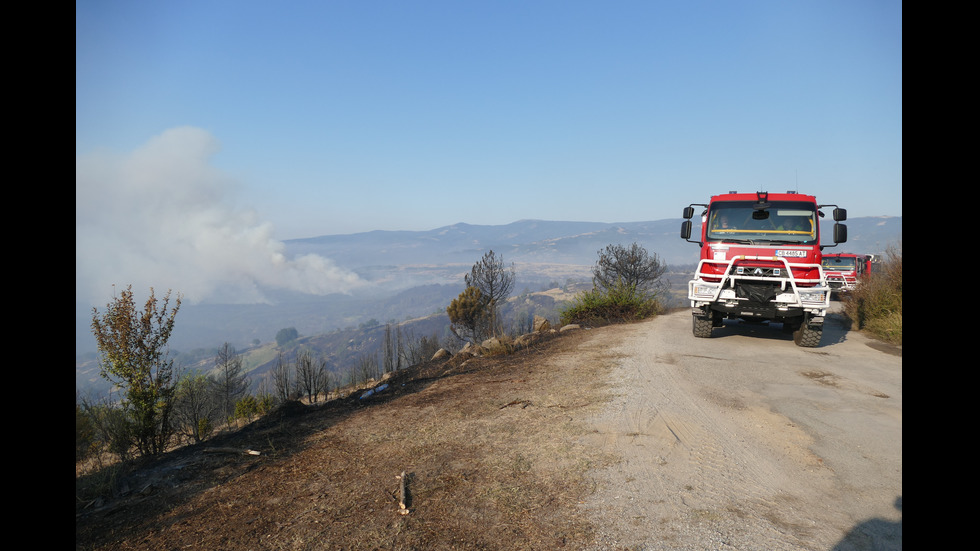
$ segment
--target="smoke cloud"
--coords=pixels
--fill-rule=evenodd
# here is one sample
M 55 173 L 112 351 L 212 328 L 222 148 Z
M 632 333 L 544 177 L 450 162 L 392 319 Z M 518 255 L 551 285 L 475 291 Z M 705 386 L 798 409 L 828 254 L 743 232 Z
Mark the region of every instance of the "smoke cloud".
M 335 265 L 328 259 L 315 255 L 287 258 L 284 244 L 274 238 L 272 225 L 260 221 L 254 210 L 235 207 L 232 200 L 236 184 L 230 177 L 208 164 L 219 149 L 219 142 L 207 131 L 191 127 L 169 129 L 127 156 L 101 152 L 76 157 L 76 301 L 101 307 L 111 299 L 113 283 L 118 287 L 133 286 L 134 292 L 144 293 L 152 286 L 160 297 L 169 289 L 181 294 L 188 303 L 268 303 L 264 290 L 281 289 L 320 295 L 338 292 L 347 292 L 363 284 L 357 275 Z

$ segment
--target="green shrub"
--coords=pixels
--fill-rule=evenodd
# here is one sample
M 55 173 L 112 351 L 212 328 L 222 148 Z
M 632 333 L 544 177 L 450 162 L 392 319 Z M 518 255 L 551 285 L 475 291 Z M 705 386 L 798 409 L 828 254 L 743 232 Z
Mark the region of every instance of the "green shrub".
M 874 318 L 868 321 L 865 327 L 867 331 L 883 341 L 895 344 L 902 344 L 902 316 L 901 312 L 891 312 L 884 316 Z
M 136 440 L 134 433 L 133 423 L 130 419 L 127 411 L 117 405 L 104 403 L 100 404 L 83 404 L 84 412 L 94 429 L 93 453 L 97 454 L 103 450 L 116 455 L 122 462 L 131 459 Z
M 272 411 L 276 405 L 276 399 L 274 395 L 267 393 L 260 395 L 257 399 L 257 410 L 260 415 L 264 415 Z
M 235 403 L 235 419 L 246 419 L 250 420 L 259 414 L 259 403 L 253 395 L 247 395 Z
M 593 325 L 601 325 L 618 322 L 631 321 L 642 319 L 661 313 L 663 309 L 657 300 L 638 293 L 634 285 L 618 284 L 605 289 L 595 287 L 591 290 L 581 294 L 565 309 L 561 313 L 560 319 L 563 326 L 571 323 Z
M 214 429 L 213 424 L 211 420 L 207 418 L 202 418 L 197 420 L 197 429 L 196 436 L 197 441 L 201 441 L 205 440 L 210 437 Z
M 276 398 L 271 394 L 265 393 L 257 396 L 247 395 L 236 402 L 235 409 L 235 418 L 250 420 L 262 415 L 264 415 L 272 411 L 276 404 Z

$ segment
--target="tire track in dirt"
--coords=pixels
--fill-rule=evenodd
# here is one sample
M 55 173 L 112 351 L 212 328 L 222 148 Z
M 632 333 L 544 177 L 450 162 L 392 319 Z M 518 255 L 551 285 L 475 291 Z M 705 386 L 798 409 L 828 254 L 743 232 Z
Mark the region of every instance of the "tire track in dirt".
M 595 472 L 597 493 L 586 505 L 607 529 L 594 548 L 681 549 L 718 548 L 792 550 L 823 549 L 843 535 L 855 519 L 836 507 L 846 499 L 839 476 L 814 450 L 814 435 L 775 409 L 768 387 L 799 389 L 793 392 L 814 393 L 814 387 L 826 387 L 827 377 L 800 377 L 826 362 L 825 356 L 800 349 L 773 329 L 756 336 L 757 328 L 734 328 L 724 338 L 696 339 L 690 335 L 689 312 L 680 312 L 626 327 L 606 349 L 607 358 L 615 358 L 616 367 L 609 372 L 615 397 L 591 422 L 594 429 L 587 442 L 614 458 L 607 468 Z
M 605 506 L 621 510 L 619 514 L 641 530 L 654 533 L 657 540 L 679 542 L 685 539 L 682 528 L 692 523 L 715 523 L 723 515 L 738 514 L 738 502 L 756 502 L 758 506 L 771 507 L 775 505 L 760 488 L 765 475 L 757 466 L 761 463 L 728 435 L 734 433 L 700 406 L 701 397 L 689 393 L 685 386 L 671 375 L 671 369 L 678 361 L 673 357 L 651 357 L 627 343 L 613 352 L 624 354 L 620 369 L 622 394 L 615 408 L 596 423 L 597 431 L 604 436 L 604 448 L 623 459 L 618 468 L 628 474 L 627 486 Z

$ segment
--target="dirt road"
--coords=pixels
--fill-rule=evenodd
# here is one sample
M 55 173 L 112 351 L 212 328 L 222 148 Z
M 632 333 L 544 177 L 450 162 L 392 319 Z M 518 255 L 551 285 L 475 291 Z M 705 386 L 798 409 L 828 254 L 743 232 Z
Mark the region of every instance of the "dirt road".
M 902 549 L 902 360 L 900 352 L 883 350 L 861 334 L 845 331 L 838 317 L 832 317 L 819 348 L 799 348 L 775 326 L 727 325 L 709 339 L 695 339 L 686 310 L 625 328 L 622 341 L 606 353 L 618 358 L 613 371 L 616 399 L 592 420 L 591 444 L 620 459 L 595 475 L 597 492 L 585 505 L 603 529 L 595 549 L 738 549 L 799 550 Z

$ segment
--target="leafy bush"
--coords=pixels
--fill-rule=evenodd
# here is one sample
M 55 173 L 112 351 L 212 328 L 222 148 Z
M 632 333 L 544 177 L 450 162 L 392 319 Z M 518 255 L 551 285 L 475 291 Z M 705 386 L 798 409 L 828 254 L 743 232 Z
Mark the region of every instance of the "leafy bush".
M 857 327 L 889 343 L 902 344 L 902 254 L 900 245 L 888 250 L 885 261 L 874 268 L 872 272 L 859 286 L 856 290 L 843 299 L 844 312 Z
M 202 418 L 197 420 L 197 424 L 195 434 L 198 441 L 202 441 L 210 437 L 214 430 L 213 422 L 207 418 Z
M 236 402 L 234 418 L 239 419 L 251 420 L 255 418 L 269 413 L 275 406 L 276 400 L 272 394 L 264 393 L 257 396 L 247 394 Z
M 638 293 L 635 285 L 620 283 L 605 288 L 594 287 L 591 291 L 583 293 L 573 301 L 571 305 L 561 312 L 561 323 L 564 325 L 572 323 L 595 325 L 602 325 L 615 322 L 632 321 L 646 318 L 660 313 L 664 310 L 657 300 Z
M 257 410 L 260 415 L 264 415 L 272 411 L 276 405 L 276 399 L 274 395 L 269 393 L 262 393 L 257 398 Z
M 108 403 L 91 403 L 83 400 L 80 411 L 91 425 L 92 431 L 89 453 L 97 456 L 104 452 L 116 455 L 121 461 L 128 461 L 131 457 L 135 442 L 133 426 L 126 411 L 120 406 Z
M 253 395 L 247 395 L 236 402 L 234 416 L 237 419 L 245 419 L 250 420 L 259 414 L 259 403 Z

